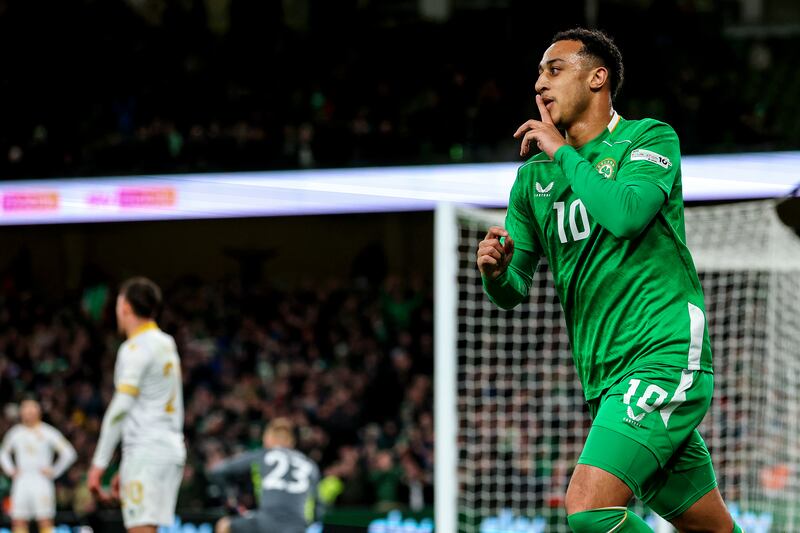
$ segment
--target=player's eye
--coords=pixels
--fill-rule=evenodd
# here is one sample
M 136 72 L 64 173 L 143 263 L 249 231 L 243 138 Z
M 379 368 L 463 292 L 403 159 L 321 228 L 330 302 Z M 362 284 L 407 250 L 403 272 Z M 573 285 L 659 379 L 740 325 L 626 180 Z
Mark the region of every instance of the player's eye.
M 551 73 L 553 74 L 557 74 L 561 69 L 558 67 L 551 67 Z

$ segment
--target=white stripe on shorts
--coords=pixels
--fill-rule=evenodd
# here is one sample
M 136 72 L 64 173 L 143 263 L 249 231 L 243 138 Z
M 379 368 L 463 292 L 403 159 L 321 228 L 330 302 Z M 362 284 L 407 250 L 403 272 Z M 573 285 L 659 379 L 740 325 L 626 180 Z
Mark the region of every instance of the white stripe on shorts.
M 688 309 L 690 321 L 690 343 L 688 355 L 688 364 L 687 368 L 690 370 L 700 370 L 700 362 L 702 351 L 705 327 L 705 317 L 702 310 L 691 303 L 688 303 Z

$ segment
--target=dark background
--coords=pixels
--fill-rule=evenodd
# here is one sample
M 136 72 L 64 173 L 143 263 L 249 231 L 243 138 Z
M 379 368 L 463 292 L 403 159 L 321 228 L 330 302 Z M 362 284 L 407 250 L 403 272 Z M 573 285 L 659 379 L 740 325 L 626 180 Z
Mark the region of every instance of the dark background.
M 518 124 L 535 114 L 532 96 L 538 61 L 555 31 L 586 24 L 608 31 L 621 47 L 628 73 L 616 107 L 627 118 L 655 117 L 671 124 L 681 136 L 684 154 L 800 148 L 800 76 L 800 4 L 787 0 L 674 0 L 533 2 L 528 0 L 61 0 L 1 0 L 0 9 L 0 177 L 17 178 L 200 171 L 514 160 L 512 133 Z M 443 18 L 425 16 L 437 3 L 447 6 Z

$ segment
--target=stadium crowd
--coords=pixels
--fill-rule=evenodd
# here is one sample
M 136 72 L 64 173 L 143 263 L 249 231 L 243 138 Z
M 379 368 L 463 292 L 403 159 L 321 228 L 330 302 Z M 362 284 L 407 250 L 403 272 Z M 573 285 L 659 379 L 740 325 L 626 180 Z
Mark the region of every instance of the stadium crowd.
M 324 498 L 332 505 L 372 506 L 377 510 L 396 508 L 418 509 L 432 503 L 433 424 L 432 419 L 432 306 L 430 288 L 425 282 L 389 277 L 379 287 L 362 279 L 354 281 L 334 280 L 282 291 L 274 287 L 242 287 L 242 282 L 206 283 L 188 278 L 165 287 L 165 305 L 158 324 L 176 338 L 182 360 L 186 416 L 185 433 L 189 455 L 178 505 L 179 509 L 205 509 L 225 503 L 219 489 L 207 483 L 203 472 L 223 456 L 259 446 L 264 423 L 276 416 L 289 416 L 298 428 L 298 448 L 321 464 Z M 85 476 L 97 438 L 102 415 L 113 391 L 113 365 L 121 338 L 114 325 L 115 287 L 103 280 L 86 286 L 82 293 L 57 304 L 31 289 L 20 287 L 16 277 L 4 277 L 0 294 L 0 402 L 4 407 L 0 421 L 0 435 L 16 421 L 18 401 L 31 396 L 41 401 L 45 420 L 61 430 L 78 451 L 79 459 L 58 484 L 59 509 L 87 516 L 97 506 L 86 489 Z M 253 506 L 252 491 L 243 490 L 238 504 Z M 7 493 L 9 480 L 4 479 L 0 488 Z
M 506 161 L 516 153 L 512 132 L 522 120 L 535 115 L 532 95 L 540 49 L 554 32 L 584 19 L 583 2 L 540 5 L 528 2 L 487 2 L 483 9 L 460 8 L 457 0 L 451 18 L 438 24 L 426 21 L 417 13 L 418 1 L 252 2 L 229 0 L 131 0 L 125 1 L 65 0 L 52 6 L 42 0 L 0 1 L 0 42 L 10 53 L 0 60 L 4 97 L 0 102 L 0 177 L 15 178 L 461 162 Z M 798 148 L 800 129 L 796 120 L 800 90 L 795 72 L 797 37 L 732 38 L 717 30 L 736 24 L 736 14 L 711 2 L 606 2 L 600 7 L 598 25 L 617 37 L 629 65 L 648 65 L 630 70 L 617 107 L 627 118 L 654 117 L 670 123 L 680 134 L 684 153 Z M 627 20 L 648 20 L 644 25 L 628 25 Z

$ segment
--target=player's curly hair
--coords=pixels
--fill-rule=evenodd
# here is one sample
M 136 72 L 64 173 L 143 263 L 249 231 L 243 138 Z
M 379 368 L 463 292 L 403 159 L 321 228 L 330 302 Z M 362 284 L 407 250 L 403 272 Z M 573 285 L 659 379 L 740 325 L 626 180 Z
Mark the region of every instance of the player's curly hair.
M 622 55 L 612 38 L 600 30 L 592 30 L 584 28 L 575 28 L 557 33 L 551 41 L 551 45 L 558 41 L 569 40 L 580 41 L 583 45 L 581 54 L 592 56 L 601 62 L 609 71 L 610 84 L 612 99 L 615 99 L 624 81 L 624 71 Z

